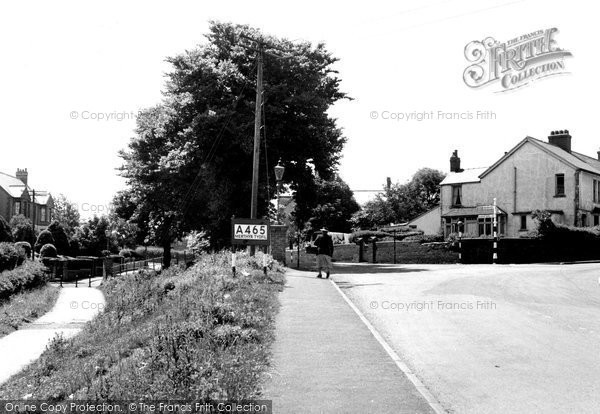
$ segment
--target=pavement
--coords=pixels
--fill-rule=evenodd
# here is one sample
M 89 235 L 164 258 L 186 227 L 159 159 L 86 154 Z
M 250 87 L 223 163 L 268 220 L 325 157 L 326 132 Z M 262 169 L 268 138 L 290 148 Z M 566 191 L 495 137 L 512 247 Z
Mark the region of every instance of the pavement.
M 435 412 L 415 385 L 400 368 L 330 280 L 316 278 L 314 273 L 289 269 L 286 273 L 287 283 L 280 297 L 281 308 L 276 321 L 276 337 L 273 349 L 273 367 L 263 390 L 263 398 L 273 400 L 273 413 L 430 413 Z
M 336 264 L 334 278 L 336 283 L 426 387 L 447 412 L 461 413 L 597 413 L 600 406 L 600 365 L 600 305 L 599 264 L 589 263 L 565 265 L 405 265 Z
M 88 280 L 80 281 L 78 288 L 74 287 L 74 283 L 64 284 L 56 303 L 53 309 L 35 321 L 22 327 L 18 330 L 0 339 L 0 385 L 41 356 L 47 345 L 56 335 L 62 335 L 66 338 L 76 335 L 88 321 L 92 320 L 105 306 L 105 299 L 101 291 L 94 287 L 99 285 L 101 278 L 94 278 L 92 282 L 92 288 L 88 287 Z

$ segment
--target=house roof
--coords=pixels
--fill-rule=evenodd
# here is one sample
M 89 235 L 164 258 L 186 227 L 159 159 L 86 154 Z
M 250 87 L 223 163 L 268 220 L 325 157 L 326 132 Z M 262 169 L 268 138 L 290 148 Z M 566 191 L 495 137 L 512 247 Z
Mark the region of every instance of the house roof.
M 468 207 L 458 207 L 450 209 L 447 213 L 443 214 L 442 217 L 451 217 L 474 216 L 482 216 L 493 215 L 493 205 L 480 205 L 482 206 Z M 506 215 L 506 212 L 496 206 L 498 215 Z
M 25 185 L 21 180 L 7 174 L 0 172 L 0 187 L 4 189 L 11 197 L 16 198 L 21 198 L 23 194 L 27 189 Z
M 559 147 L 532 137 L 527 136 L 491 166 L 486 168 L 478 168 L 466 169 L 460 172 L 450 172 L 439 185 L 447 185 L 480 182 L 481 178 L 488 174 L 513 154 L 520 148 L 527 143 L 531 143 L 545 152 L 567 164 L 574 168 L 600 175 L 600 160 L 574 151 L 570 153 Z
M 25 198 L 30 199 L 30 195 L 32 191 L 30 187 L 25 185 L 21 180 L 13 176 L 0 172 L 0 188 L 3 188 L 11 197 L 16 198 L 22 198 L 25 194 Z M 40 191 L 36 190 L 35 195 L 36 195 L 35 200 L 36 204 L 42 205 L 46 205 L 51 197 L 50 193 L 46 191 Z
M 444 179 L 440 184 L 441 185 L 457 184 L 470 183 L 480 182 L 480 176 L 483 172 L 487 170 L 487 167 L 478 168 L 466 169 L 460 172 L 450 172 Z
M 488 174 L 525 144 L 530 143 L 534 145 L 549 154 L 574 168 L 579 169 L 600 175 L 600 161 L 582 154 L 574 152 L 568 152 L 559 147 L 537 139 L 532 137 L 527 136 L 508 152 L 480 175 L 481 178 Z

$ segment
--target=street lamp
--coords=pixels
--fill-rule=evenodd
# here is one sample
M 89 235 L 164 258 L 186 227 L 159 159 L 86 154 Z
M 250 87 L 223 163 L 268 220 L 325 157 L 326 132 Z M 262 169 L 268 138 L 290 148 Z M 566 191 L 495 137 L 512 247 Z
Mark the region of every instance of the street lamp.
M 277 165 L 274 167 L 277 184 L 277 221 L 278 225 L 280 223 L 279 219 L 280 213 L 280 188 L 285 169 L 285 167 L 281 165 L 281 160 L 279 160 Z

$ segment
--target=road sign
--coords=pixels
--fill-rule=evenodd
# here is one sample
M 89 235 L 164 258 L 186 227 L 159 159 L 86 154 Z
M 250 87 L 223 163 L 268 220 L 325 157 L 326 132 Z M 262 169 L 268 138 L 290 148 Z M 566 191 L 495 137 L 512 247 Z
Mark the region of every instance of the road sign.
M 232 244 L 245 245 L 270 245 L 270 224 L 269 220 L 257 219 L 252 219 L 232 218 Z

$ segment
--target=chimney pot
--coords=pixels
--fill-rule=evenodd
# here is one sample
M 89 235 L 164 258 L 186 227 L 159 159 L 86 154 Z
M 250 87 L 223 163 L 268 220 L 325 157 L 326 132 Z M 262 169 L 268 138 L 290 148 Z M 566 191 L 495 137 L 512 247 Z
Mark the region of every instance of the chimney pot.
M 552 131 L 548 137 L 548 143 L 555 146 L 560 148 L 567 152 L 571 153 L 571 136 L 568 130 L 559 130 L 555 131 Z
M 28 183 L 28 175 L 27 168 L 23 169 L 19 169 L 18 167 L 16 174 L 15 173 L 16 178 L 23 182 L 26 186 Z

